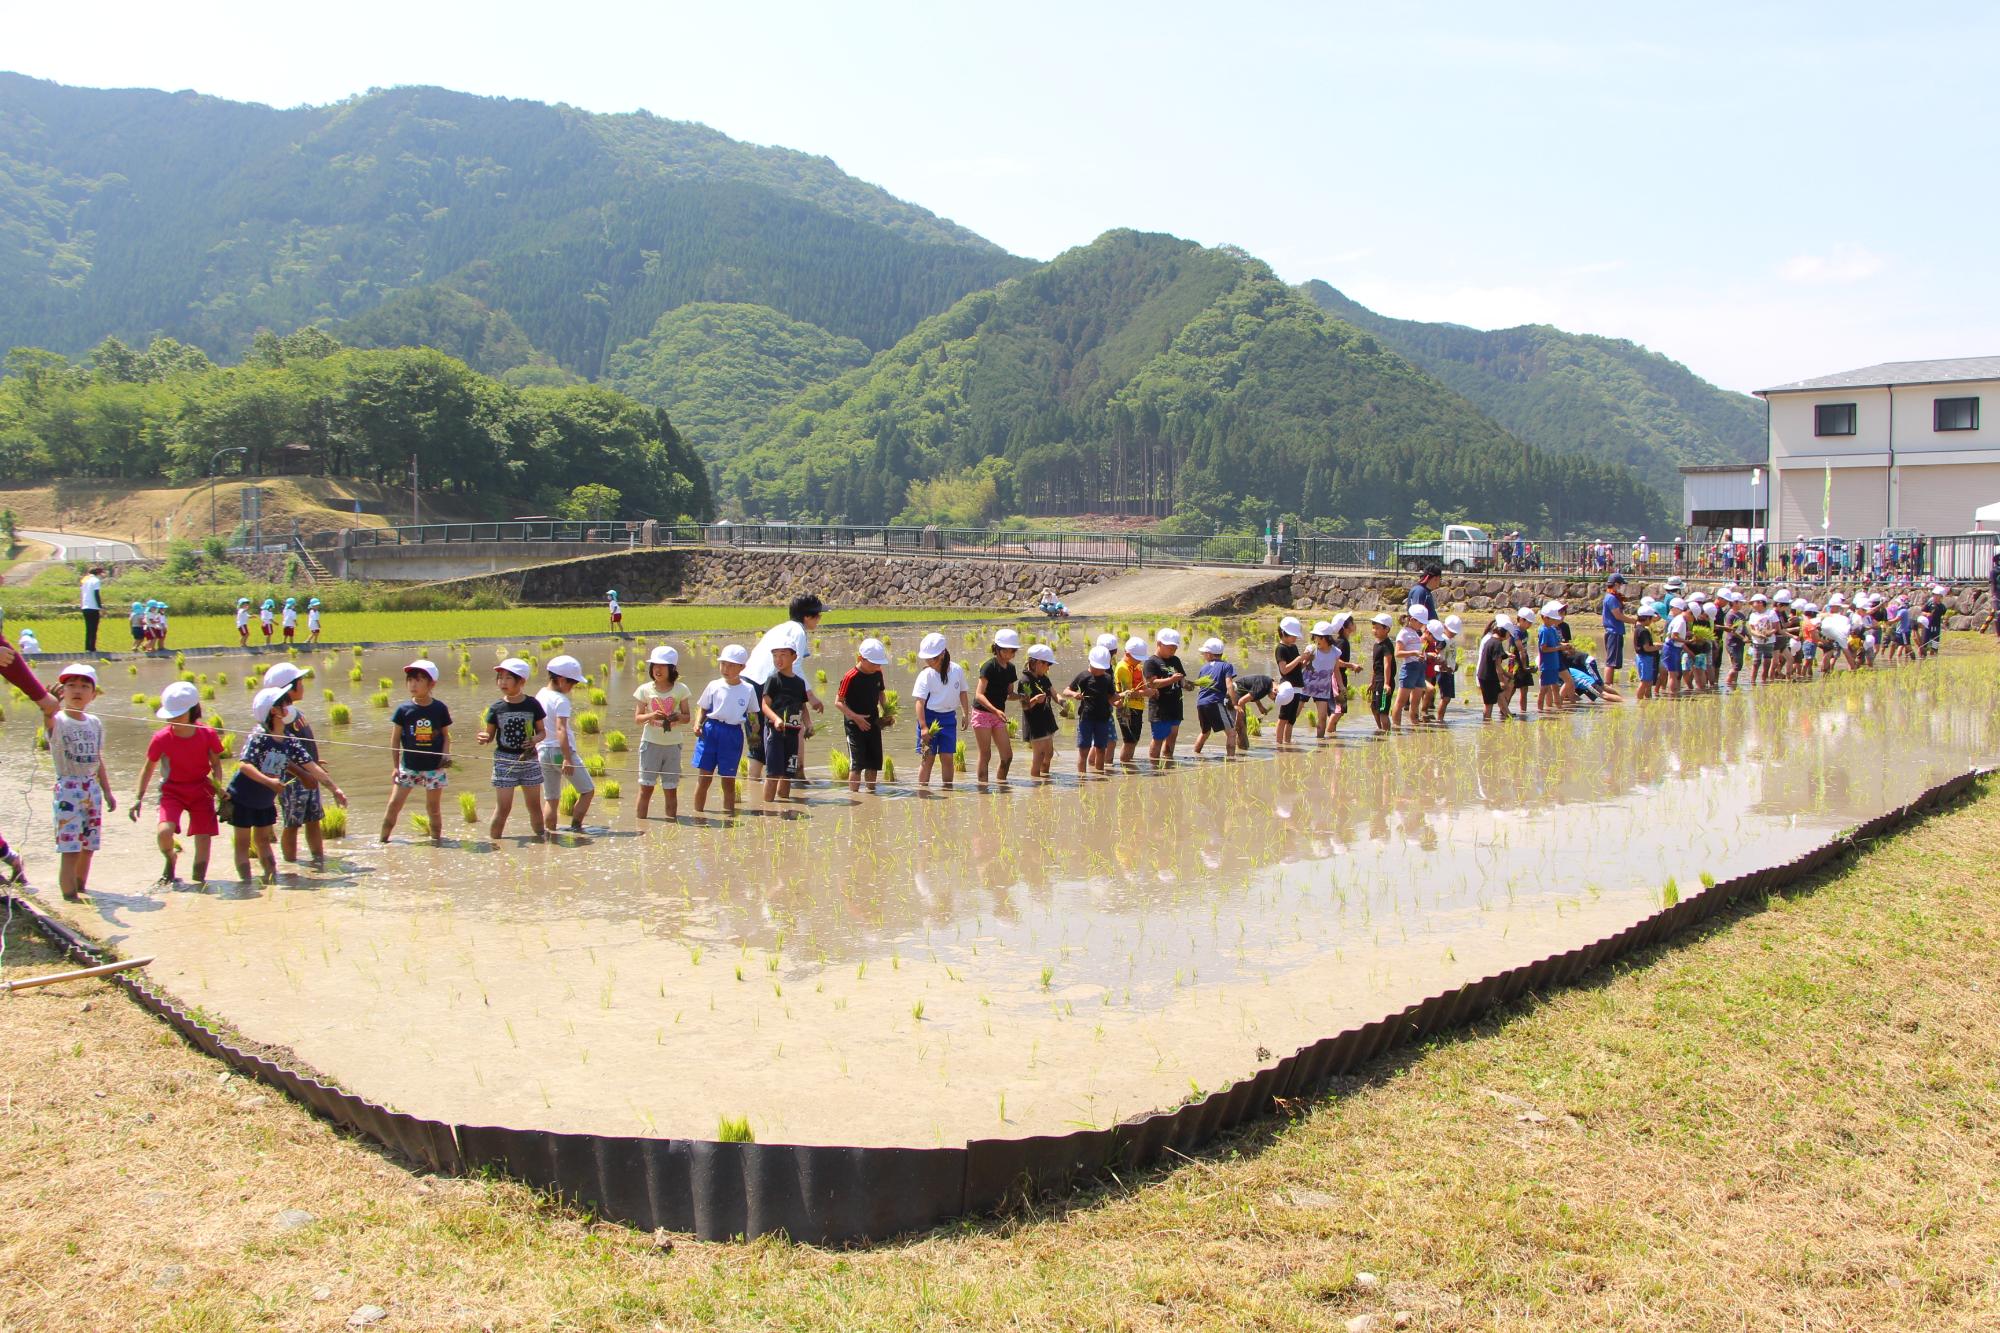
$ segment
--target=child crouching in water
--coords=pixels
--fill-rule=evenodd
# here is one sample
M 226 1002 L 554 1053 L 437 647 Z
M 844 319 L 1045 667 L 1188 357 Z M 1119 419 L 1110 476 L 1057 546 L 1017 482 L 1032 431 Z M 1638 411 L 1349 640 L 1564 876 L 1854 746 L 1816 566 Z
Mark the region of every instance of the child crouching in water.
M 177 884 L 177 837 L 184 825 L 194 844 L 193 877 L 198 885 L 206 882 L 212 840 L 219 832 L 214 793 L 223 781 L 221 736 L 212 728 L 199 725 L 202 713 L 197 685 L 177 680 L 165 688 L 155 717 L 169 724 L 155 733 L 148 745 L 146 762 L 128 815 L 136 823 L 155 770 L 164 763 L 156 823 L 156 840 L 163 858 L 162 884 Z
M 391 715 L 392 788 L 380 834 L 380 842 L 389 842 L 403 806 L 413 791 L 423 790 L 432 844 L 442 842 L 442 797 L 450 764 L 449 731 L 453 719 L 447 706 L 433 697 L 439 669 L 432 660 L 419 659 L 405 666 L 406 687 L 411 697 Z
M 639 753 L 639 788 L 637 818 L 646 820 L 655 786 L 662 787 L 665 818 L 672 820 L 678 817 L 678 792 L 684 743 L 676 728 L 684 731 L 691 718 L 691 690 L 679 679 L 677 650 L 666 644 L 653 647 L 647 659 L 648 678 L 635 689 L 633 696 L 637 703 L 634 721 L 642 726 Z
M 716 661 L 723 678 L 709 682 L 697 701 L 694 718 L 696 742 L 692 760 L 698 776 L 694 802 L 695 812 L 703 812 L 711 783 L 719 772 L 722 776 L 725 815 L 734 815 L 737 801 L 737 786 L 745 743 L 745 721 L 758 703 L 756 692 L 741 677 L 750 653 L 740 644 L 727 644 Z
M 1237 750 L 1235 715 L 1238 706 L 1235 667 L 1225 660 L 1226 646 L 1220 638 L 1210 637 L 1201 646 L 1202 665 L 1197 671 L 1197 711 L 1200 733 L 1193 747 L 1194 753 L 1200 755 L 1210 734 L 1220 732 L 1224 735 L 1226 756 L 1233 757 Z

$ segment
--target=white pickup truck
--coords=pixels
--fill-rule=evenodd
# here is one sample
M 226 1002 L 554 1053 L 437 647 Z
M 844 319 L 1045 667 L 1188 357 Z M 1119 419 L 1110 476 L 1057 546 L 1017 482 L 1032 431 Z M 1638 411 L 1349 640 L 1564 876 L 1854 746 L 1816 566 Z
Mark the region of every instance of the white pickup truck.
M 1420 542 L 1404 541 L 1396 547 L 1396 561 L 1399 568 L 1412 569 L 1434 564 L 1455 573 L 1489 569 L 1495 565 L 1494 543 L 1484 530 L 1470 525 L 1452 524 L 1444 527 L 1442 539 Z

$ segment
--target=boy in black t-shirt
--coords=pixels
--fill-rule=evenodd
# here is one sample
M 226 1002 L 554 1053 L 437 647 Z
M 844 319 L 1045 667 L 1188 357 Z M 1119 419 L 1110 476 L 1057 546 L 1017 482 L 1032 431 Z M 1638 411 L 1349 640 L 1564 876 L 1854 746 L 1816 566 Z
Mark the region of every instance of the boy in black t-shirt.
M 1178 631 L 1167 627 L 1156 634 L 1154 654 L 1143 664 L 1142 672 L 1151 692 L 1151 742 L 1148 756 L 1155 762 L 1173 757 L 1178 731 L 1184 718 L 1183 692 L 1191 687 L 1183 665 L 1176 652 L 1182 641 Z
M 523 659 L 508 658 L 495 669 L 495 682 L 503 697 L 487 708 L 484 727 L 475 736 L 480 745 L 494 744 L 493 779 L 497 809 L 490 826 L 490 835 L 495 841 L 503 837 L 518 789 L 525 789 L 532 841 L 540 841 L 545 837 L 542 804 L 543 771 L 536 751 L 546 735 L 545 711 L 538 699 L 524 691 L 531 669 Z
M 1078 773 L 1104 772 L 1114 734 L 1112 707 L 1118 692 L 1111 671 L 1111 658 L 1108 650 L 1100 647 L 1090 650 L 1088 670 L 1074 679 L 1062 697 L 1079 701 L 1078 714 Z
M 404 671 L 410 698 L 392 713 L 391 755 L 394 768 L 392 791 L 381 828 L 380 841 L 389 842 L 402 808 L 413 790 L 424 790 L 432 843 L 442 842 L 441 799 L 449 763 L 449 730 L 452 720 L 448 707 L 433 697 L 438 667 L 426 658 L 410 663 Z
M 1275 650 L 1276 683 L 1290 683 L 1296 692 L 1288 702 L 1280 706 L 1273 743 L 1282 747 L 1291 742 L 1294 725 L 1305 698 L 1305 661 L 1299 641 L 1304 626 L 1297 618 L 1286 616 L 1280 622 L 1280 638 Z
M 1381 612 L 1372 619 L 1374 638 L 1371 653 L 1371 679 L 1369 695 L 1370 706 L 1379 731 L 1387 732 L 1390 728 L 1390 710 L 1393 699 L 1395 672 L 1395 646 L 1391 633 L 1394 622 L 1390 615 Z
M 882 730 L 891 721 L 881 711 L 885 690 L 883 669 L 889 662 L 888 652 L 880 640 L 872 638 L 863 641 L 858 651 L 856 665 L 841 679 L 836 696 L 836 706 L 844 718 L 849 749 L 850 769 L 848 777 L 849 791 L 859 791 L 864 778 L 870 792 L 874 792 L 883 762 Z
M 1055 662 L 1054 650 L 1046 644 L 1035 644 L 1028 649 L 1028 666 L 1020 681 L 1019 691 L 1022 702 L 1022 729 L 1031 749 L 1031 777 L 1045 779 L 1050 776 L 1057 723 L 1056 691 L 1048 670 Z
M 796 651 L 788 646 L 776 646 L 771 649 L 774 670 L 765 683 L 760 704 L 760 712 L 765 722 L 763 763 L 765 772 L 764 800 L 768 803 L 789 798 L 792 779 L 797 776 L 799 744 L 805 725 L 804 715 L 809 693 L 805 680 L 795 673 Z

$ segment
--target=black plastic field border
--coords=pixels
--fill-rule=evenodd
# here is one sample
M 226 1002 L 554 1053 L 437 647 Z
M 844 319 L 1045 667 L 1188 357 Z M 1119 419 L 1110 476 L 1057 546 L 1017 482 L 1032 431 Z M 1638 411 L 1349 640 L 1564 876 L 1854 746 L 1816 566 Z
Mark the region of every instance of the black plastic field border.
M 453 1124 L 402 1114 L 236 1046 L 134 972 L 107 977 L 193 1044 L 238 1071 L 282 1090 L 336 1125 L 367 1137 L 440 1174 L 495 1170 L 611 1220 L 722 1241 L 780 1233 L 805 1244 L 846 1244 L 879 1241 L 1152 1165 L 1165 1156 L 1196 1153 L 1217 1136 L 1275 1111 L 1277 1099 L 1310 1098 L 1384 1053 L 1461 1027 L 1527 994 L 1548 992 L 1711 919 L 1737 900 L 1800 882 L 1855 848 L 1963 794 L 1992 768 L 1964 772 L 1792 859 L 1716 883 L 1603 939 L 1496 973 L 1304 1047 L 1239 1082 L 1175 1109 L 1146 1114 L 1111 1128 L 1014 1139 L 982 1139 L 935 1149 L 764 1144 L 611 1136 Z M 68 954 L 91 965 L 109 960 L 100 946 L 18 897 L 12 906 Z

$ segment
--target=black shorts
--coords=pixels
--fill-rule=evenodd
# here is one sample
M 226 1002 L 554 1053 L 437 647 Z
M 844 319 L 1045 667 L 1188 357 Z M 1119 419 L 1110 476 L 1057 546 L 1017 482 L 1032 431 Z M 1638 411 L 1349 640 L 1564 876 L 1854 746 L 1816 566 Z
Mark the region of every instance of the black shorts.
M 883 766 L 883 740 L 878 721 L 866 731 L 859 730 L 849 721 L 845 726 L 852 770 L 863 772 L 879 772 Z
M 1295 694 L 1291 701 L 1279 706 L 1278 713 L 1280 721 L 1289 724 L 1295 723 L 1302 709 L 1305 697 Z
M 1488 707 L 1499 703 L 1503 694 L 1502 686 L 1497 676 L 1486 676 L 1477 678 L 1483 703 Z
M 1442 700 L 1453 700 L 1456 696 L 1456 676 L 1454 671 L 1441 671 L 1435 683 Z
M 776 729 L 765 727 L 762 753 L 766 778 L 787 779 L 798 776 L 798 748 L 800 733 L 788 728 Z
M 1121 739 L 1127 743 L 1135 743 L 1143 738 L 1145 713 L 1141 710 L 1119 709 L 1116 714 L 1118 730 Z
M 246 806 L 237 802 L 232 802 L 227 823 L 234 827 L 247 829 L 263 827 L 274 827 L 278 820 L 278 809 L 275 803 L 269 806 Z
M 1625 665 L 1624 650 L 1625 633 L 1621 630 L 1606 630 L 1604 635 L 1606 650 L 1605 667 L 1613 670 L 1620 669 Z
M 1233 725 L 1227 706 L 1219 703 L 1197 704 L 1197 714 L 1201 730 L 1204 734 L 1232 729 Z

